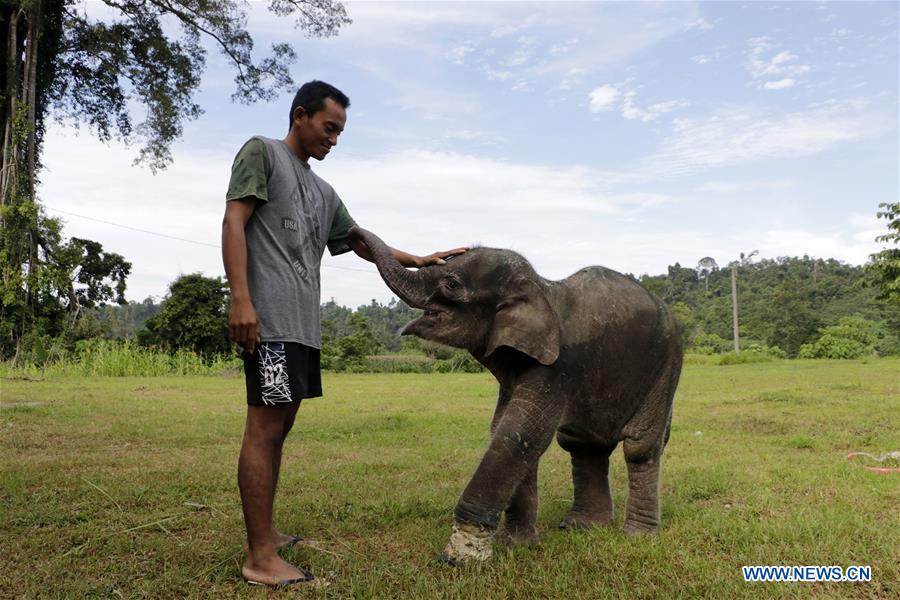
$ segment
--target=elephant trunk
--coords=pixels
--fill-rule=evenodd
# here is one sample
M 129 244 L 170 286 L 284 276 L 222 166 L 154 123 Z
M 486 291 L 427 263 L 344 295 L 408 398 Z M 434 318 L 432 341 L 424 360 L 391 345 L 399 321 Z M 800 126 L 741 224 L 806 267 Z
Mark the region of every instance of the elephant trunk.
M 400 297 L 408 305 L 415 308 L 428 309 L 430 304 L 429 299 L 430 294 L 423 278 L 418 272 L 412 272 L 403 267 L 394 257 L 389 247 L 378 237 L 373 233 L 358 227 L 351 229 L 351 236 L 362 240 L 369 249 L 381 276 L 390 289 Z

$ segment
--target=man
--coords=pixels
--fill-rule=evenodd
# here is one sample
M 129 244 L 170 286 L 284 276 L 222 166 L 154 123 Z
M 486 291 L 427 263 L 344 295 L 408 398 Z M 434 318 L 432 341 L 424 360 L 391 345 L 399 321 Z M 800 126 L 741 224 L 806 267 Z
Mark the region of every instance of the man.
M 227 198 L 222 241 L 224 265 L 232 296 L 228 333 L 243 349 L 248 407 L 245 430 L 238 466 L 238 480 L 247 532 L 248 552 L 241 574 L 250 583 L 271 586 L 319 583 L 313 575 L 286 562 L 277 553 L 278 548 L 295 544 L 300 539 L 274 530 L 272 515 L 284 440 L 291 428 L 301 399 L 322 396 L 319 363 L 321 343 L 319 308 L 320 298 L 320 262 L 326 246 L 334 256 L 351 250 L 371 262 L 371 255 L 363 242 L 350 239 L 349 232 L 355 223 L 331 186 L 310 170 L 309 159 L 323 160 L 336 144 L 346 122 L 347 96 L 326 82 L 312 81 L 302 86 L 291 104 L 289 134 L 282 140 L 255 137 L 246 143 L 235 158 Z M 393 249 L 394 256 L 405 266 L 416 267 L 443 263 L 444 258 L 464 252 L 462 248 L 421 257 Z

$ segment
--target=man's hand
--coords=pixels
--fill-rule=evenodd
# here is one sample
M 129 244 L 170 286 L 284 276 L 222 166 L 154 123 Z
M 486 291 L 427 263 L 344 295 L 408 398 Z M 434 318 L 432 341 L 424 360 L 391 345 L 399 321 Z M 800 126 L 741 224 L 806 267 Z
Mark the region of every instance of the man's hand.
M 451 250 L 434 253 L 424 257 L 410 254 L 406 252 L 394 248 L 388 247 L 393 257 L 404 267 L 420 268 L 432 265 L 441 265 L 445 264 L 445 259 L 457 255 L 465 253 L 468 249 L 467 247 L 461 247 Z M 355 253 L 362 258 L 370 262 L 375 262 L 371 252 L 359 233 L 359 229 L 355 227 L 350 231 L 350 246 Z
M 242 347 L 247 353 L 252 354 L 260 341 L 259 334 L 259 325 L 258 318 L 255 308 L 250 300 L 238 300 L 232 302 L 229 318 L 229 334 L 231 339 Z
M 418 257 L 416 267 L 424 267 L 432 265 L 441 265 L 445 264 L 445 259 L 465 253 L 468 249 L 467 247 L 460 247 L 448 251 L 436 252 L 427 256 L 422 257 Z

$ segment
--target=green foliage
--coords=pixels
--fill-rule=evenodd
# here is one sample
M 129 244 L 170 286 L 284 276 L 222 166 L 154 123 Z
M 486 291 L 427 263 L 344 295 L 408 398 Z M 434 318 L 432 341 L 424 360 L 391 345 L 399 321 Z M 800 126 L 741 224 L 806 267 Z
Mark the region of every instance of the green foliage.
M 770 354 L 765 352 L 753 351 L 741 351 L 741 354 L 727 353 L 719 357 L 717 364 L 725 366 L 729 365 L 753 363 L 770 362 L 776 359 Z
M 485 370 L 483 366 L 468 352 L 456 349 L 450 358 L 437 360 L 435 364 L 435 371 L 441 373 L 461 372 L 464 373 L 477 373 Z
M 322 327 L 323 333 L 322 368 L 335 371 L 396 373 L 467 372 L 480 372 L 485 369 L 466 351 L 416 338 L 400 338 L 397 332 L 402 325 L 421 313 L 393 300 L 385 307 L 375 302 L 359 308 L 354 312 L 331 301 L 322 307 L 324 320 Z M 384 350 L 396 353 L 390 354 L 377 354 Z M 382 343 L 381 339 L 387 339 L 389 343 Z M 403 354 L 397 354 L 396 350 L 401 350 Z
M 717 354 L 729 351 L 733 348 L 733 342 L 725 339 L 714 333 L 710 334 L 700 334 L 692 338 L 693 351 L 699 354 Z
M 678 333 L 682 341 L 683 345 L 688 346 L 691 342 L 696 326 L 693 309 L 683 301 L 677 301 L 669 307 L 671 313 L 675 320 Z
M 837 325 L 824 328 L 821 332 L 821 337 L 813 343 L 802 346 L 800 350 L 800 358 L 854 359 L 873 354 L 878 338 L 873 324 L 859 317 L 846 317 L 841 319 Z
M 878 206 L 883 209 L 877 213 L 878 217 L 886 220 L 889 230 L 887 234 L 876 237 L 876 241 L 895 246 L 891 248 L 887 248 L 871 256 L 871 261 L 866 267 L 866 271 L 870 279 L 870 283 L 880 288 L 879 298 L 900 306 L 900 246 L 900 206 L 900 202 L 894 203 L 883 203 Z
M 64 239 L 59 220 L 45 216 L 37 203 L 26 199 L 0 207 L 0 316 L 0 358 L 9 358 L 17 354 L 25 358 L 31 351 L 30 341 L 42 336 L 56 338 L 67 333 L 82 310 L 102 306 L 110 302 L 124 302 L 125 282 L 132 266 L 121 255 L 104 251 L 101 244 L 80 238 Z
M 240 374 L 242 360 L 234 354 L 224 354 L 211 357 L 199 355 L 186 349 L 180 349 L 172 353 L 142 346 L 132 339 L 124 340 L 110 340 L 98 338 L 79 340 L 69 348 L 46 336 L 31 343 L 33 356 L 27 361 L 19 361 L 14 365 L 8 363 L 4 370 L 15 376 L 38 377 L 78 376 L 93 377 L 128 377 L 132 376 L 149 377 L 177 375 L 206 375 L 227 373 Z
M 360 366 L 367 356 L 375 354 L 381 350 L 382 346 L 375 336 L 370 325 L 368 318 L 360 312 L 355 312 L 348 317 L 347 324 L 351 333 L 338 341 L 338 367 Z
M 107 305 L 85 311 L 85 318 L 96 320 L 100 333 L 90 336 L 80 336 L 83 337 L 104 337 L 116 339 L 122 339 L 135 336 L 143 328 L 146 321 L 160 311 L 161 305 L 156 303 L 151 296 L 140 302 L 133 301 L 120 305 Z
M 761 260 L 756 262 L 745 262 L 738 267 L 737 277 L 741 340 L 757 340 L 769 348 L 777 346 L 789 357 L 797 357 L 802 345 L 816 342 L 821 327 L 834 324 L 842 317 L 858 314 L 887 331 L 900 330 L 900 306 L 879 300 L 876 290 L 861 285 L 866 278 L 865 270 L 830 259 L 818 259 L 805 256 Z M 672 308 L 687 350 L 700 353 L 727 352 L 733 350 L 732 331 L 730 269 L 717 269 L 707 256 L 699 268 L 700 277 L 692 277 L 677 264 L 669 268 L 667 275 L 641 276 L 640 282 L 663 297 Z M 883 339 L 884 352 L 894 352 L 900 341 L 887 333 Z
M 146 321 L 145 328 L 137 334 L 141 345 L 158 347 L 173 352 L 184 349 L 206 356 L 231 352 L 231 345 L 228 339 L 228 323 L 229 298 L 227 284 L 219 277 L 210 278 L 197 273 L 179 277 L 171 285 L 158 313 Z

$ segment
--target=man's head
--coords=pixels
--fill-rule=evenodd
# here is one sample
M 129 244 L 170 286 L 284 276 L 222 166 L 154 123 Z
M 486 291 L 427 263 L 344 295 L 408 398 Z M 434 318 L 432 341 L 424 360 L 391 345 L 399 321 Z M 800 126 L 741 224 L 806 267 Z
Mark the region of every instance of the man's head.
M 346 109 L 350 104 L 349 98 L 338 89 L 324 82 L 312 81 L 303 85 L 296 94 L 291 107 L 289 136 L 296 145 L 295 150 L 305 161 L 310 157 L 323 160 L 332 146 L 337 145 L 337 138 L 343 130 L 346 122 Z

